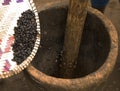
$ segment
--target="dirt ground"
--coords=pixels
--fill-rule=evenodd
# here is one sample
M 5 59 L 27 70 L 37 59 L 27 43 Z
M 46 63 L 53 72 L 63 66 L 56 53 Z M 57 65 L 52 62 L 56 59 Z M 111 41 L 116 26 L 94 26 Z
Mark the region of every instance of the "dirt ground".
M 21 73 L 17 75 L 10 78 L 6 79 L 1 82 L 0 83 L 0 91 L 47 91 L 43 88 L 42 87 L 42 86 L 37 85 L 33 84 L 35 83 L 28 78 L 30 77 L 26 77 L 24 74 L 24 72 L 21 72 Z M 120 91 L 120 47 L 119 49 L 119 53 L 116 65 L 112 73 L 108 79 L 105 83 L 105 84 L 101 86 L 98 90 L 99 91 Z M 118 35 L 120 35 L 120 6 L 119 0 L 110 0 L 110 1 L 105 11 L 105 15 L 112 21 L 116 28 L 118 32 Z M 34 0 L 37 1 L 41 2 L 41 8 L 42 6 L 43 5 L 49 3 L 47 2 L 52 2 L 56 0 Z M 120 36 L 119 37 L 119 45 L 120 43 Z M 59 0 L 61 1 L 63 0 Z

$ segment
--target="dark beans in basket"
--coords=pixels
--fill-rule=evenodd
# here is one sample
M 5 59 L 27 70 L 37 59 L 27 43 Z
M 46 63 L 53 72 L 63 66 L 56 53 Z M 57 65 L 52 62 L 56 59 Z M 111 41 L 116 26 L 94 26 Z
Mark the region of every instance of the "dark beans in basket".
M 36 27 L 37 29 L 37 25 L 34 12 L 30 10 L 28 10 L 24 12 L 21 14 L 21 16 L 17 22 L 17 27 L 14 28 L 14 34 L 15 32 L 14 36 L 15 40 L 13 45 L 13 49 L 12 49 L 14 53 L 14 56 L 13 61 L 16 61 L 18 65 L 19 64 L 22 63 L 31 53 L 33 49 L 36 39 L 37 34 Z

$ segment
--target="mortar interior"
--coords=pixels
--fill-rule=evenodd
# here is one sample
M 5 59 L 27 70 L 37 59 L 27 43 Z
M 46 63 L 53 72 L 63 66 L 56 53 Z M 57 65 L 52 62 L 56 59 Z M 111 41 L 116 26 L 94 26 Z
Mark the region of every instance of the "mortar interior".
M 60 61 L 63 50 L 63 45 L 65 33 L 65 29 L 67 16 L 67 11 L 68 11 L 67 7 L 55 7 L 57 8 L 53 8 L 41 11 L 39 14 L 40 18 L 41 30 L 41 45 L 32 63 L 36 68 L 46 74 L 51 76 L 60 77 L 59 72 Z M 108 32 L 104 24 L 97 16 L 92 14 L 93 13 L 88 12 L 85 24 L 80 47 L 79 54 L 77 62 L 77 66 L 73 76 L 73 78 L 82 77 L 94 72 L 98 69 L 104 64 L 110 50 L 110 37 Z

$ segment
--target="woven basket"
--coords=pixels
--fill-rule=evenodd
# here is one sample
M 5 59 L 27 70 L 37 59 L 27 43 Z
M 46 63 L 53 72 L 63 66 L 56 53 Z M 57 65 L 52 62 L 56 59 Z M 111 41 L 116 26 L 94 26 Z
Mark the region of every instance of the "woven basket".
M 27 67 L 30 63 L 34 57 L 38 49 L 40 42 L 40 26 L 38 14 L 34 3 L 33 4 L 33 0 L 28 0 L 29 3 L 33 12 L 34 12 L 37 25 L 37 34 L 36 39 L 33 50 L 32 51 L 30 55 L 20 64 L 15 66 L 16 67 L 12 69 L 12 70 L 4 72 L 0 74 L 0 79 L 5 78 L 7 78 L 19 73 Z M 0 17 L 0 18 L 4 18 L 2 17 Z

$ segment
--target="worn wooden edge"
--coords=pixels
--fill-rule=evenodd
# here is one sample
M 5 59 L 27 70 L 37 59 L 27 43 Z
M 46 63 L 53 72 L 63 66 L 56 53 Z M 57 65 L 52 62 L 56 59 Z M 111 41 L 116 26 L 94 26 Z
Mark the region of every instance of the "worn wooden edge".
M 38 12 L 48 9 L 52 6 L 56 7 L 57 9 L 57 7 L 66 6 L 67 3 L 68 5 L 69 1 L 70 0 L 55 0 L 54 2 L 50 1 L 49 3 L 46 3 L 46 1 L 42 1 L 42 4 L 40 0 L 34 0 L 34 1 L 36 5 L 37 10 Z
M 19 73 L 27 67 L 30 63 L 34 57 L 38 49 L 40 42 L 40 24 L 37 10 L 35 4 L 34 5 L 33 0 L 29 0 L 30 4 L 32 8 L 33 13 L 34 12 L 37 25 L 37 31 L 38 35 L 37 33 L 35 44 L 33 49 L 31 53 L 26 59 L 27 60 L 24 60 L 21 64 L 16 66 L 13 70 L 8 71 L 1 74 L 0 75 L 0 79 L 2 79 L 7 78 Z

